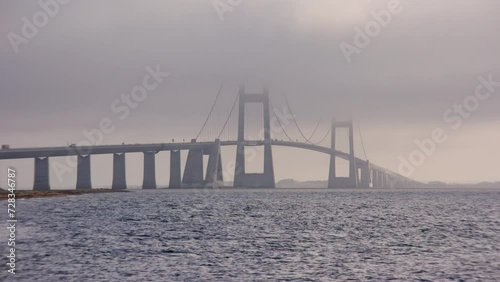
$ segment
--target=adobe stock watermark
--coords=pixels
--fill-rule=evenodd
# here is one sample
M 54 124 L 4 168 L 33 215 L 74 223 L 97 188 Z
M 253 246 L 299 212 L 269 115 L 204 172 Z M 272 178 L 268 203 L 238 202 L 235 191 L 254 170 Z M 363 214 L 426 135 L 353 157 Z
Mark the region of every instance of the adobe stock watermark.
M 213 6 L 220 20 L 220 21 L 224 21 L 224 14 L 228 12 L 233 12 L 237 6 L 238 7 L 243 1 L 244 0 L 214 0 L 213 2 Z
M 77 150 L 78 155 L 85 156 L 91 154 L 92 146 L 98 145 L 102 144 L 107 134 L 111 134 L 116 128 L 116 121 L 123 121 L 129 117 L 131 112 L 139 106 L 153 91 L 157 89 L 170 74 L 160 70 L 160 65 L 156 65 L 155 69 L 150 66 L 145 68 L 146 72 L 140 84 L 132 88 L 129 94 L 122 93 L 120 97 L 112 101 L 110 105 L 110 110 L 114 115 L 114 119 L 107 117 L 102 118 L 98 123 L 96 128 L 88 130 L 82 130 L 83 139 L 67 148 L 68 151 Z M 57 161 L 51 162 L 51 167 L 55 172 L 59 182 L 63 182 L 63 176 L 67 173 L 71 173 L 77 166 L 78 163 L 76 155 L 65 159 L 66 164 Z
M 284 132 L 284 128 L 290 124 L 297 116 L 292 114 L 288 107 L 284 106 L 281 111 L 280 111 L 273 107 L 273 111 L 275 114 L 270 121 L 270 133 L 272 139 L 272 134 L 278 134 Z M 244 157 L 247 162 L 253 162 L 257 158 L 258 154 L 264 151 L 264 146 L 252 146 L 250 147 L 245 147 Z M 237 174 L 242 173 L 242 171 L 236 171 L 236 160 L 231 160 L 226 163 L 224 167 L 223 171 L 225 175 L 229 175 L 230 178 L 233 177 Z M 263 127 L 257 134 L 256 138 L 252 137 L 248 140 L 265 140 L 265 130 Z
M 365 24 L 363 29 L 357 26 L 353 28 L 355 33 L 352 44 L 345 42 L 341 42 L 339 46 L 346 60 L 350 64 L 352 61 L 352 56 L 355 54 L 361 54 L 363 50 L 369 46 L 374 38 L 380 35 L 382 29 L 388 27 L 392 21 L 394 16 L 400 14 L 404 9 L 400 0 L 390 0 L 387 5 L 387 8 L 377 12 L 372 10 L 370 13 L 373 19 Z
M 270 134 L 276 134 L 284 132 L 284 128 L 290 124 L 296 116 L 291 114 L 288 107 L 284 106 L 281 111 L 273 107 L 273 111 L 275 115 L 270 119 Z M 225 179 L 230 178 L 228 179 L 234 178 L 235 175 L 242 172 L 239 168 L 236 172 L 236 161 L 233 159 L 228 161 L 224 162 L 222 170 L 224 180 Z M 245 151 L 244 156 L 245 162 L 253 162 L 257 158 L 258 154 L 264 150 L 264 146 L 253 146 L 249 147 L 245 147 Z M 196 188 L 196 192 L 197 191 L 208 193 L 208 196 L 215 196 L 215 192 L 219 190 L 220 187 L 202 187 L 200 188 Z M 257 140 L 262 141 L 265 139 L 265 130 L 263 127 L 257 134 L 246 139 L 253 141 Z
M 470 118 L 474 112 L 478 110 L 482 102 L 487 100 L 495 94 L 500 85 L 500 81 L 494 81 L 492 73 L 486 78 L 482 76 L 478 77 L 479 83 L 476 87 L 474 94 L 465 97 L 461 103 L 455 104 L 444 112 L 442 116 L 444 122 L 449 125 L 452 130 L 459 130 L 463 125 L 465 120 Z M 417 168 L 423 165 L 427 159 L 435 153 L 438 146 L 446 142 L 448 139 L 445 129 L 438 127 L 431 131 L 430 137 L 422 140 L 415 139 L 414 142 L 418 149 L 413 150 L 406 158 L 401 155 L 398 157 L 399 161 L 398 172 L 402 175 L 408 177 L 412 176 Z
M 21 28 L 21 33 L 19 34 L 13 32 L 9 32 L 7 36 L 14 52 L 17 54 L 19 53 L 21 44 L 28 44 L 30 40 L 34 38 L 38 34 L 40 29 L 44 27 L 49 23 L 50 19 L 56 17 L 59 13 L 63 5 L 67 5 L 72 0 L 39 0 L 38 3 L 40 10 L 34 13 L 30 19 L 26 17 L 22 17 L 21 20 L 23 24 Z

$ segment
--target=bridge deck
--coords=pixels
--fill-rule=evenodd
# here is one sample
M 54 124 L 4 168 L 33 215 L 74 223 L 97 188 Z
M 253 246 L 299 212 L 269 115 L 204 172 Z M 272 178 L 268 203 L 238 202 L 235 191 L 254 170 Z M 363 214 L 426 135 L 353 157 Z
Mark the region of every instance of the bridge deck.
M 103 154 L 124 153 L 156 152 L 165 151 L 170 151 L 187 150 L 195 148 L 209 148 L 214 142 L 204 142 L 188 143 L 184 142 L 182 143 L 167 143 L 145 144 L 98 145 L 96 146 L 81 146 L 77 147 L 73 146 L 61 147 L 20 148 L 16 148 L 0 150 L 0 160 L 11 159 L 58 157 L 92 154 L 91 155 Z M 338 150 L 333 151 L 331 148 L 305 143 L 285 141 L 278 141 L 274 140 L 270 142 L 274 146 L 281 146 L 304 149 L 331 155 L 335 153 L 337 157 L 347 160 L 349 160 L 349 154 Z M 371 168 L 399 177 L 405 177 L 384 168 L 371 163 Z M 264 145 L 264 140 L 256 140 L 254 141 L 244 141 L 246 146 L 259 146 Z M 222 141 L 220 146 L 236 146 L 239 141 Z M 364 164 L 368 161 L 356 157 L 356 164 Z

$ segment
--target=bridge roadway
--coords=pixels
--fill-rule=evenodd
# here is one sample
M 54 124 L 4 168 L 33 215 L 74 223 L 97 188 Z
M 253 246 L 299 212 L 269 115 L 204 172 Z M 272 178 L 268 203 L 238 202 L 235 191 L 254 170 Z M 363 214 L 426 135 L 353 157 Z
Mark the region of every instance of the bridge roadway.
M 11 159 L 35 158 L 54 157 L 60 157 L 82 155 L 91 155 L 121 153 L 129 153 L 152 152 L 186 150 L 200 148 L 209 148 L 214 142 L 184 142 L 182 143 L 163 143 L 141 144 L 102 145 L 73 147 L 69 146 L 63 147 L 16 148 L 0 150 L 0 160 Z M 345 160 L 349 160 L 349 154 L 338 150 L 332 150 L 331 148 L 305 143 L 297 142 L 272 140 L 271 143 L 274 146 L 282 146 L 309 150 L 330 155 L 335 153 L 337 157 Z M 389 170 L 371 163 L 370 168 L 401 178 L 405 178 L 404 177 Z M 263 140 L 257 140 L 253 141 L 243 141 L 245 146 L 262 146 L 266 142 Z M 221 141 L 220 146 L 236 146 L 239 141 Z M 356 162 L 357 166 L 368 163 L 367 161 L 356 157 Z

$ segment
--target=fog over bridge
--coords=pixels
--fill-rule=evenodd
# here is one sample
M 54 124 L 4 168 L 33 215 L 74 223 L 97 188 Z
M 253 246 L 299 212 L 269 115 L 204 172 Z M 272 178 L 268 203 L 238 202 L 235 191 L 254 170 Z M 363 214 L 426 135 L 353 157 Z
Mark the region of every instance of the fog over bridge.
M 388 188 L 393 187 L 406 188 L 419 186 L 420 183 L 377 165 L 367 160 L 355 156 L 353 121 L 333 121 L 324 138 L 318 143 L 314 143 L 302 133 L 293 115 L 293 120 L 305 141 L 292 141 L 270 102 L 268 90 L 264 89 L 263 93 L 247 93 L 242 85 L 222 128 L 213 142 L 199 142 L 199 136 L 205 129 L 208 122 L 213 116 L 213 111 L 219 99 L 222 86 L 199 134 L 189 142 L 175 143 L 103 145 L 32 148 L 8 148 L 0 150 L 0 159 L 34 159 L 35 173 L 33 190 L 50 190 L 49 165 L 49 158 L 73 156 L 77 156 L 77 174 L 76 189 L 91 189 L 91 155 L 113 154 L 113 174 L 112 189 L 126 189 L 126 153 L 144 153 L 143 189 L 153 189 L 157 188 L 155 170 L 155 154 L 164 151 L 170 151 L 170 188 L 215 188 L 224 186 L 221 146 L 236 146 L 236 156 L 234 164 L 234 188 L 275 188 L 275 181 L 272 148 L 276 146 L 290 147 L 322 153 L 330 156 L 328 188 Z M 247 104 L 260 104 L 263 108 L 263 129 L 259 140 L 245 140 L 245 109 Z M 263 147 L 264 163 L 262 173 L 247 173 L 245 166 L 246 150 L 255 146 Z M 221 135 L 228 130 L 228 124 L 238 103 L 237 140 L 221 141 Z M 348 129 L 349 152 L 339 151 L 336 146 L 336 133 L 339 128 Z M 271 135 L 271 113 L 274 114 L 276 122 L 288 138 L 288 141 L 273 139 Z M 349 172 L 347 176 L 341 177 L 337 175 L 336 159 L 348 160 Z M 181 151 L 188 152 L 183 174 L 181 175 Z M 329 136 L 331 137 L 330 147 L 318 145 Z M 204 169 L 204 155 L 208 155 L 208 163 Z

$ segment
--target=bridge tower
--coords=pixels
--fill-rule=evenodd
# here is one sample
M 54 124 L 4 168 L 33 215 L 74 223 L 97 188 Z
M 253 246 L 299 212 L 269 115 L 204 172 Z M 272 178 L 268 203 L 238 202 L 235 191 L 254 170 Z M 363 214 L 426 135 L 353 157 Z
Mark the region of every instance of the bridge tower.
M 354 140 L 353 125 L 352 121 L 342 122 L 337 122 L 333 121 L 331 129 L 331 148 L 334 153 L 331 154 L 329 175 L 328 186 L 330 188 L 353 188 L 358 187 L 358 178 L 357 174 L 356 161 L 354 153 Z M 336 128 L 348 128 L 349 132 L 349 173 L 348 177 L 337 177 L 336 174 Z
M 239 91 L 239 108 L 238 131 L 238 139 L 236 159 L 234 179 L 234 187 L 257 188 L 275 188 L 275 183 L 273 163 L 271 143 L 270 118 L 269 97 L 268 90 L 266 87 L 263 93 L 255 94 L 246 93 L 243 85 L 241 85 Z M 245 168 L 245 145 L 247 140 L 245 140 L 245 105 L 248 103 L 262 103 L 263 107 L 264 127 L 264 169 L 263 173 L 246 173 Z

